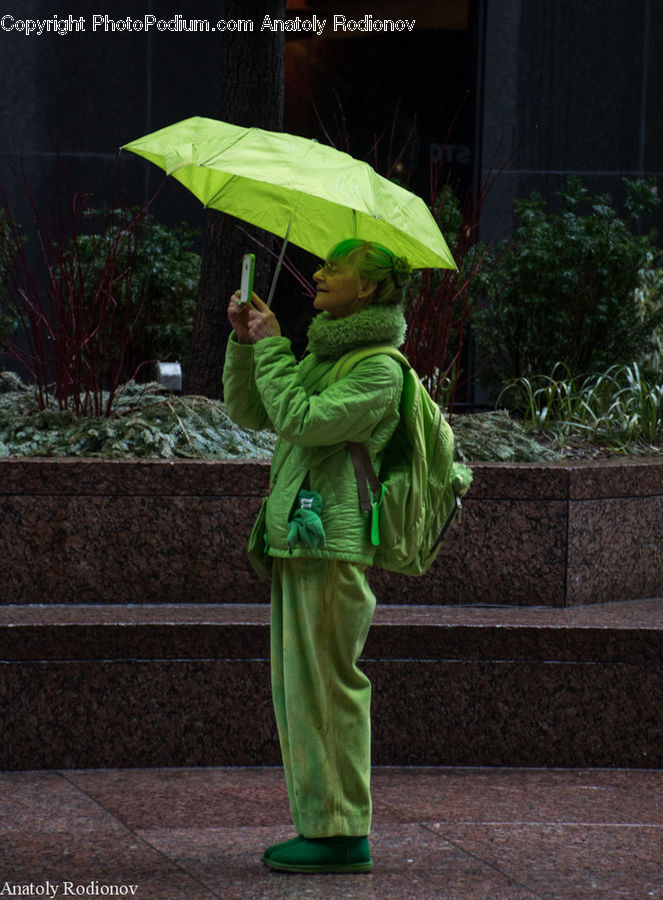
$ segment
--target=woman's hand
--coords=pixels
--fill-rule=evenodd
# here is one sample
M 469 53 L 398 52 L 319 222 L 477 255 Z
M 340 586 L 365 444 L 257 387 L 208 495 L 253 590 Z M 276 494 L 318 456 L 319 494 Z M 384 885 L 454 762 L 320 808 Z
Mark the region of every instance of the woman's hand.
M 249 332 L 249 305 L 240 305 L 239 301 L 240 297 L 240 291 L 236 291 L 232 296 L 230 300 L 227 312 L 229 321 L 236 334 L 239 343 L 251 343 L 251 338 Z
M 253 292 L 251 303 L 248 307 L 248 331 L 251 339 L 254 343 L 265 338 L 275 336 L 281 336 L 281 331 L 280 326 L 276 317 L 269 307 Z
M 245 305 L 239 305 L 240 292 L 236 291 L 232 296 L 228 308 L 228 317 L 240 343 L 254 343 L 267 337 L 280 336 L 281 332 L 280 326 L 276 317 L 269 307 L 253 292 L 251 302 Z

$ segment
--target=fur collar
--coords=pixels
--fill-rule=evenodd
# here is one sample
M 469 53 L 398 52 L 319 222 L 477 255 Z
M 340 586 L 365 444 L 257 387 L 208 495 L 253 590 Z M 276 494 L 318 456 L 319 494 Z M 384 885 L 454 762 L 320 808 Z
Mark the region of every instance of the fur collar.
M 381 343 L 399 347 L 405 339 L 406 331 L 406 323 L 401 306 L 369 306 L 345 318 L 336 318 L 326 311 L 320 312 L 314 317 L 308 330 L 308 350 L 320 359 L 338 359 L 348 351 L 361 346 Z

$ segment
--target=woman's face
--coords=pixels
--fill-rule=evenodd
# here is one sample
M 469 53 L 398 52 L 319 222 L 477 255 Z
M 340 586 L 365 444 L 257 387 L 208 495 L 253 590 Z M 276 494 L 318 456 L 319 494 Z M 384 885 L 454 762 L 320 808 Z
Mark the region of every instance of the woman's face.
M 332 316 L 339 318 L 347 317 L 362 308 L 366 299 L 375 287 L 374 283 L 365 281 L 357 277 L 349 266 L 336 263 L 325 263 L 312 275 L 318 289 L 313 304 L 316 309 L 328 311 Z

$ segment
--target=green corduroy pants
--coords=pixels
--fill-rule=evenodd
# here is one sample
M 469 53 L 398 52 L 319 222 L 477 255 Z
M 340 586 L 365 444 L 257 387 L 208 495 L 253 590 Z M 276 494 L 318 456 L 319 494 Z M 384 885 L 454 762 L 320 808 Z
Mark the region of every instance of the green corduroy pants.
M 364 836 L 370 832 L 371 814 L 370 777 L 371 760 L 370 709 L 371 684 L 356 665 L 368 633 L 376 603 L 365 574 L 366 566 L 341 561 L 322 559 L 274 559 L 271 598 L 271 672 L 273 700 L 294 828 L 308 839 L 341 835 Z

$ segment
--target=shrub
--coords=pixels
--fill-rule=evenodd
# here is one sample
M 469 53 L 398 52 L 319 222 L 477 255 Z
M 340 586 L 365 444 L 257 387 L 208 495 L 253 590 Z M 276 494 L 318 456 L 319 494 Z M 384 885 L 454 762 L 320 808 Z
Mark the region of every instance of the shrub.
M 478 274 L 476 283 L 490 302 L 474 319 L 480 355 L 486 362 L 484 372 L 487 382 L 498 385 L 510 378 L 548 373 L 560 361 L 573 373 L 605 371 L 612 364 L 628 364 L 647 354 L 653 329 L 663 321 L 662 308 L 639 310 L 635 291 L 656 256 L 654 231 L 640 236 L 633 231 L 634 219 L 652 212 L 659 202 L 653 182 L 625 181 L 627 192 L 624 215 L 617 214 L 609 194 L 592 198 L 577 177 L 559 195 L 567 207 L 558 215 L 547 211 L 545 201 L 537 194 L 516 203 L 517 226 L 512 241 L 497 248 L 498 261 Z
M 457 390 L 467 382 L 461 366 L 467 326 L 476 305 L 475 279 L 487 264 L 493 264 L 486 248 L 477 241 L 482 206 L 495 177 L 485 183 L 478 198 L 474 201 L 468 193 L 463 204 L 448 185 L 438 186 L 436 177 L 432 179 L 433 188 L 430 208 L 444 235 L 458 269 L 428 269 L 415 272 L 409 294 L 406 312 L 408 331 L 405 353 L 433 397 L 445 408 L 453 408 Z
M 145 361 L 178 360 L 184 363 L 189 352 L 198 281 L 200 276 L 200 256 L 192 250 L 199 232 L 184 223 L 172 228 L 158 222 L 149 214 L 140 220 L 135 235 L 135 248 L 123 247 L 120 263 L 132 266 L 132 277 L 123 282 L 116 293 L 117 315 L 121 317 L 125 307 L 138 310 L 131 328 L 130 343 L 126 349 L 123 376 L 127 381 Z M 128 216 L 136 215 L 137 210 L 93 210 L 87 213 L 94 233 L 76 236 L 76 253 L 81 265 L 88 273 L 87 285 L 90 292 L 102 273 L 105 249 L 110 249 L 118 240 Z
M 231 422 L 222 403 L 202 397 L 170 395 L 157 384 L 125 384 L 118 389 L 111 416 L 78 418 L 72 411 L 50 407 L 40 410 L 29 387 L 9 373 L 0 373 L 0 457 L 12 455 L 20 456 L 134 458 L 189 458 L 219 460 L 238 458 L 269 458 L 274 448 L 275 434 L 266 431 L 256 432 L 242 430 Z
M 146 210 L 124 218 L 120 228 L 111 231 L 109 222 L 103 233 L 94 239 L 93 262 L 84 263 L 78 247 L 79 227 L 83 213 L 88 207 L 90 196 L 79 192 L 70 197 L 65 211 L 52 221 L 43 217 L 32 194 L 24 183 L 35 219 L 35 234 L 39 251 L 36 259 L 17 226 L 8 214 L 7 251 L 11 260 L 8 296 L 19 323 L 19 337 L 6 343 L 8 354 L 25 367 L 35 382 L 40 408 L 46 409 L 54 398 L 60 409 L 70 409 L 77 415 L 109 415 L 124 366 L 124 360 L 137 310 L 128 304 L 119 305 L 117 299 L 126 283 L 132 279 L 136 229 Z
M 24 240 L 22 231 L 10 215 L 6 199 L 0 225 L 0 290 L 7 282 L 6 314 L 0 305 L 0 345 L 29 372 L 36 385 L 41 409 L 48 407 L 54 399 L 60 409 L 72 409 L 75 415 L 109 415 L 118 385 L 133 379 L 146 363 L 158 359 L 184 359 L 189 347 L 201 258 L 191 250 L 196 233 L 183 224 L 173 229 L 157 223 L 146 209 L 90 209 L 91 195 L 79 192 L 68 197 L 64 211 L 45 217 L 25 182 L 24 187 L 34 215 L 37 251 Z

